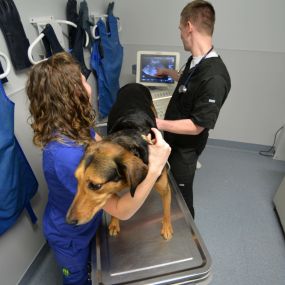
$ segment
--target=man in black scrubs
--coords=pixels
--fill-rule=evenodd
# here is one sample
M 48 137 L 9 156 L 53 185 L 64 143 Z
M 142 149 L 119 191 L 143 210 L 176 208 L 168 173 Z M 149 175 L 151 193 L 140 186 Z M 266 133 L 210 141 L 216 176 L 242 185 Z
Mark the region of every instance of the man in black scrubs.
M 189 209 L 194 218 L 193 195 L 193 182 L 198 158 L 204 149 L 208 138 L 209 129 L 213 129 L 219 114 L 219 112 L 231 88 L 230 76 L 221 58 L 213 48 L 212 38 L 215 20 L 215 11 L 213 7 L 209 2 L 201 0 L 194 0 L 185 6 L 181 13 L 180 24 L 179 26 L 181 37 L 185 50 L 190 52 L 191 54 L 181 75 L 172 71 L 163 69 L 158 70 L 157 76 L 169 75 L 178 81 L 177 86 L 171 99 L 166 112 L 164 120 L 157 118 L 157 125 L 159 129 L 164 131 L 165 140 L 171 145 L 172 151 L 169 160 L 172 172 Z

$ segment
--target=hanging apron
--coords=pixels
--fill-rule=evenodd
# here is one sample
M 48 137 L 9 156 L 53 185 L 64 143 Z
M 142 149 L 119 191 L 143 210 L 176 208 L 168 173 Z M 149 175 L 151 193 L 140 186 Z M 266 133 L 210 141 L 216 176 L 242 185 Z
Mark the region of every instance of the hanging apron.
M 31 207 L 30 202 L 31 198 L 34 196 L 38 188 L 38 183 L 26 158 L 14 134 L 14 104 L 6 95 L 2 84 L 0 80 L 0 235 L 13 226 L 13 225 L 24 209 L 27 210 L 32 222 L 35 223 L 37 219 Z
M 109 14 L 106 24 L 101 18 L 97 23 L 97 31 L 100 38 L 95 40 L 93 44 L 90 63 L 97 80 L 98 106 L 99 114 L 101 118 L 107 117 L 116 99 L 119 88 L 119 81 L 123 58 L 123 48 L 120 43 L 119 39 L 117 22 L 117 18 Z
M 76 30 L 75 39 L 75 43 L 73 49 L 71 50 L 71 54 L 77 61 L 80 66 L 81 70 L 81 73 L 84 75 L 86 79 L 88 78 L 91 72 L 86 66 L 84 60 L 83 48 L 84 42 L 84 33 L 85 33 L 82 27 L 78 24 Z M 42 32 L 45 36 L 42 39 L 44 46 L 46 54 L 46 59 L 54 54 L 65 51 L 64 50 L 63 48 L 60 44 L 57 38 L 52 26 L 48 23 L 45 28 Z

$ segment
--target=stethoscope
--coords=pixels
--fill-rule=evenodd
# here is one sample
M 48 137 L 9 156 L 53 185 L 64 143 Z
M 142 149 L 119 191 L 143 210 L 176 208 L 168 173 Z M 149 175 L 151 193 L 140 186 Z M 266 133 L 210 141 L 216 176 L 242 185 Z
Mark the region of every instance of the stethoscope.
M 184 83 L 185 84 L 181 84 L 178 89 L 178 93 L 186 93 L 187 91 L 187 86 L 190 81 L 190 80 L 192 76 L 196 70 L 198 66 L 209 54 L 213 49 L 214 47 L 212 46 L 211 48 L 202 58 L 195 66 L 191 71 L 187 77 Z M 192 58 L 191 59 L 192 61 Z

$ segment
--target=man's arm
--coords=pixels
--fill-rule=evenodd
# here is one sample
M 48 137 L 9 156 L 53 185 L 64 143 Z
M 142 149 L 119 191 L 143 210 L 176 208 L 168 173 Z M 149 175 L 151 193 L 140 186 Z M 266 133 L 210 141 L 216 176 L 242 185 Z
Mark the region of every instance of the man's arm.
M 172 120 L 164 120 L 160 119 L 156 119 L 157 126 L 159 130 L 165 131 L 178 134 L 193 135 L 198 135 L 206 128 L 197 125 L 193 123 L 194 122 L 190 119 Z
M 178 81 L 180 77 L 180 75 L 177 71 L 173 69 L 161 68 L 162 69 L 157 69 L 157 71 L 156 76 L 158 77 L 169 76 L 175 80 L 176 81 Z

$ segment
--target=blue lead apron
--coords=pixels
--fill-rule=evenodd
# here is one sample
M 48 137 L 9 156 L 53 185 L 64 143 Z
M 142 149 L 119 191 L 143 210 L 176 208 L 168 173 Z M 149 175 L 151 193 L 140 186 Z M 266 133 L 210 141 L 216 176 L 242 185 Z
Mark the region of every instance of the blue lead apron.
M 107 117 L 116 99 L 119 88 L 119 81 L 123 58 L 123 48 L 120 43 L 119 39 L 117 22 L 117 18 L 109 14 L 106 25 L 102 18 L 97 23 L 97 27 L 100 38 L 94 41 L 91 54 L 90 63 L 97 80 L 98 104 L 99 113 L 102 118 Z M 109 25 L 109 32 L 106 30 Z
M 35 194 L 38 188 L 38 183 L 26 158 L 14 134 L 14 104 L 6 95 L 2 84 L 0 80 L 0 235 L 13 226 L 19 216 L 26 207 L 32 222 L 35 223 L 37 219 L 30 205 L 30 200 Z

